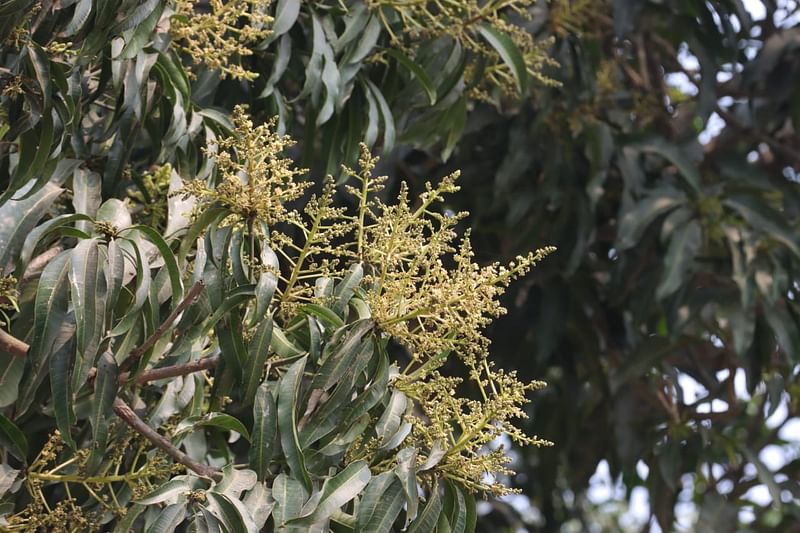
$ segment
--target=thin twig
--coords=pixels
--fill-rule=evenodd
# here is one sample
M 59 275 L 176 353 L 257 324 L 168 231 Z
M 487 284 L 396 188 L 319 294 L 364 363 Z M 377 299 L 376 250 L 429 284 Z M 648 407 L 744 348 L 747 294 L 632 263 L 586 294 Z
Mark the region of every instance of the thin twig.
M 200 294 L 204 288 L 204 284 L 203 280 L 198 280 L 191 288 L 180 303 L 176 307 L 154 333 L 149 336 L 140 346 L 132 350 L 128 358 L 123 361 L 119 368 L 121 372 L 129 370 L 133 365 L 137 363 L 144 353 L 152 347 L 163 335 L 182 312 L 191 305 Z
M 4 351 L 16 357 L 25 358 L 30 347 L 28 344 L 20 340 L 1 329 L 0 330 L 0 351 Z
M 222 478 L 221 472 L 217 469 L 208 465 L 202 464 L 194 460 L 180 450 L 165 437 L 160 434 L 148 425 L 120 398 L 116 398 L 113 405 L 113 409 L 116 414 L 120 418 L 135 431 L 146 438 L 157 447 L 166 453 L 177 462 L 185 466 L 199 475 L 205 477 L 218 481 Z
M 183 376 L 209 369 L 214 368 L 220 363 L 220 355 L 207 357 L 187 363 L 152 369 L 141 373 L 134 379 L 135 383 L 140 385 L 149 382 L 172 377 Z M 130 377 L 130 373 L 124 373 L 119 376 L 120 383 L 124 383 Z

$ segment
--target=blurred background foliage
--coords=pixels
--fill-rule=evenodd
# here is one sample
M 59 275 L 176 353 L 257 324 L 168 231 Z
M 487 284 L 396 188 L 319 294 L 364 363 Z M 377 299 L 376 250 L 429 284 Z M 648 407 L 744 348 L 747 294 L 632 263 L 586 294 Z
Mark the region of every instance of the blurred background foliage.
M 478 104 L 470 112 L 463 137 L 445 168 L 465 169 L 459 208 L 472 211 L 473 233 L 480 260 L 509 256 L 538 242 L 556 245 L 560 251 L 508 296 L 509 316 L 493 327 L 494 355 L 503 363 L 551 384 L 534 402 L 533 431 L 558 443 L 549 450 L 520 450 L 517 482 L 531 501 L 513 500 L 493 509 L 498 522 L 544 530 L 638 530 L 649 522 L 663 529 L 795 531 L 800 517 L 800 422 L 798 268 L 800 138 L 797 129 L 800 118 L 800 14 L 797 2 L 709 2 L 620 0 L 612 2 L 564 2 L 538 7 L 531 31 L 557 39 L 551 50 L 560 67 L 545 72 L 560 83 L 557 87 L 534 86 L 530 98 L 510 109 Z M 431 152 L 410 151 L 397 158 L 409 177 L 444 171 Z
M 74 195 L 64 211 L 94 215 L 102 199 L 127 198 L 136 219 L 172 233 L 158 207 L 183 178 L 207 178 L 211 170 L 202 148 L 231 129 L 229 110 L 243 102 L 259 120 L 278 115 L 278 128 L 299 139 L 295 155 L 317 178 L 355 160 L 360 140 L 382 151 L 391 195 L 402 178 L 417 192 L 425 180 L 462 168 L 462 191 L 448 208 L 468 210 L 478 260 L 488 262 L 551 243 L 560 250 L 507 295 L 509 314 L 490 331 L 497 364 L 551 384 L 535 396 L 530 432 L 557 442 L 553 449 L 514 450 L 522 496 L 483 504 L 480 527 L 558 531 L 640 529 L 791 530 L 800 518 L 798 399 L 798 172 L 800 168 L 800 13 L 792 0 L 594 0 L 450 2 L 231 1 L 223 5 L 272 16 L 237 17 L 206 2 L 6 0 L 0 3 L 1 68 L 0 183 L 5 201 L 24 187 L 37 217 L 52 207 L 54 187 L 65 185 Z M 1 267 L 22 279 L 26 265 L 12 260 L 22 247 L 25 232 L 10 234 Z M 240 31 L 223 34 L 222 54 L 210 54 L 206 42 L 230 15 Z M 169 162 L 175 176 L 153 171 Z M 2 368 L 23 372 L 7 357 Z

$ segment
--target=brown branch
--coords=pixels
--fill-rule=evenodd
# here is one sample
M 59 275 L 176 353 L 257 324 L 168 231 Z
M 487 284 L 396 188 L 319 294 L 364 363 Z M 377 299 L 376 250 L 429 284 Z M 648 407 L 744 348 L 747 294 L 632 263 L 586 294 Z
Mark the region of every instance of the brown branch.
M 63 246 L 57 245 L 34 257 L 28 264 L 23 274 L 21 281 L 23 282 L 28 281 L 39 276 L 42 272 L 48 263 L 64 250 Z
M 1 329 L 0 330 L 0 351 L 4 351 L 16 357 L 25 358 L 30 347 L 28 344 L 20 340 Z
M 129 370 L 142 356 L 147 351 L 159 340 L 183 311 L 190 306 L 203 290 L 204 284 L 203 280 L 198 280 L 187 293 L 183 299 L 151 336 L 147 338 L 142 345 L 132 350 L 128 358 L 124 360 L 120 366 L 120 373 Z
M 210 478 L 216 481 L 220 481 L 222 477 L 221 472 L 217 469 L 208 465 L 202 464 L 194 460 L 180 450 L 168 439 L 160 434 L 148 425 L 120 398 L 116 398 L 113 405 L 113 409 L 116 414 L 120 418 L 135 431 L 144 437 L 167 454 L 176 461 L 201 476 Z
M 220 356 L 207 357 L 187 363 L 152 369 L 141 373 L 134 379 L 135 383 L 140 385 L 149 382 L 172 377 L 183 376 L 209 369 L 214 368 L 220 363 Z M 120 375 L 119 380 L 121 384 L 126 381 L 130 376 L 129 372 Z

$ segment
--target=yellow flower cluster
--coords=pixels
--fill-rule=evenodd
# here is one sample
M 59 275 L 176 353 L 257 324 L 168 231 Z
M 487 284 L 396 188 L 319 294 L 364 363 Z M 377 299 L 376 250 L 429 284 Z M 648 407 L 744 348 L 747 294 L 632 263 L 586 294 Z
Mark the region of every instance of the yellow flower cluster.
M 529 74 L 539 82 L 549 85 L 557 83 L 543 74 L 544 67 L 558 64 L 546 53 L 546 48 L 551 45 L 551 40 L 537 42 L 529 32 L 519 25 L 509 21 L 508 14 L 523 19 L 528 18 L 530 7 L 536 4 L 536 0 L 491 0 L 487 1 L 471 0 L 455 2 L 444 0 L 417 1 L 411 2 L 403 0 L 368 0 L 368 5 L 381 19 L 394 45 L 413 52 L 413 43 L 429 38 L 448 37 L 456 39 L 462 47 L 473 52 L 476 61 L 466 67 L 466 78 L 476 77 L 477 85 L 471 89 L 471 97 L 486 100 L 490 99 L 490 91 L 496 88 L 507 94 L 513 94 L 517 90 L 515 79 L 511 71 L 491 45 L 479 35 L 479 24 L 487 24 L 508 35 L 520 51 Z M 392 29 L 397 27 L 394 20 L 399 20 L 402 33 L 398 34 Z
M 239 64 L 234 63 L 232 59 L 251 55 L 253 46 L 270 34 L 269 26 L 273 19 L 267 13 L 271 0 L 208 0 L 207 9 L 198 9 L 198 0 L 177 0 L 175 14 L 171 20 L 171 32 L 180 48 L 184 52 L 195 62 L 201 62 L 213 70 L 218 70 L 223 78 L 229 76 L 235 79 L 253 80 L 257 77 L 256 73 L 247 70 Z
M 250 233 L 255 219 L 271 227 L 271 235 L 259 234 L 283 261 L 277 290 L 281 315 L 288 324 L 297 305 L 314 300 L 314 286 L 320 278 L 342 277 L 349 264 L 360 261 L 364 274 L 360 294 L 367 304 L 380 333 L 407 347 L 412 361 L 391 383 L 417 405 L 420 414 L 412 417 L 411 443 L 430 450 L 438 441 L 446 453 L 434 473 L 455 479 L 472 490 L 503 494 L 511 490 L 498 483 L 485 481 L 484 474 L 507 474 L 507 457 L 502 450 L 487 450 L 487 446 L 502 434 L 521 444 L 548 445 L 548 441 L 524 435 L 511 421 L 525 417 L 526 393 L 544 386 L 543 382 L 523 383 L 513 374 L 494 369 L 488 358 L 489 341 L 482 332 L 492 320 L 506 312 L 498 300 L 507 286 L 555 249 L 549 246 L 517 258 L 509 264 L 476 265 L 468 236 L 458 239 L 457 225 L 467 213 L 442 214 L 437 206 L 447 195 L 457 191 L 458 172 L 443 178 L 437 186 L 429 184 L 413 205 L 404 184 L 396 202 L 389 204 L 376 197 L 386 178 L 372 176 L 377 161 L 363 144 L 359 171 L 345 168 L 345 174 L 358 183 L 344 187 L 354 200 L 353 210 L 334 206 L 335 185 L 329 178 L 320 195 L 311 198 L 302 214 L 285 206 L 301 196 L 307 184 L 297 182 L 300 172 L 280 153 L 291 141 L 272 132 L 270 123 L 255 127 L 242 108 L 237 108 L 234 118 L 236 136 L 221 140 L 217 164 L 222 181 L 214 188 L 201 181 L 189 181 L 182 193 L 196 195 L 202 207 L 214 203 L 226 207 L 234 223 L 247 222 Z M 461 380 L 441 376 L 437 370 L 452 356 L 468 368 L 468 378 L 480 397 L 464 398 L 455 393 Z
M 207 154 L 215 159 L 220 181 L 214 188 L 199 180 L 188 180 L 178 194 L 190 195 L 199 199 L 197 210 L 201 211 L 210 205 L 219 204 L 228 210 L 230 215 L 224 223 L 230 225 L 259 222 L 271 226 L 280 222 L 293 222 L 301 225 L 298 213 L 286 208 L 287 204 L 299 198 L 310 183 L 297 181 L 296 177 L 303 174 L 306 170 L 294 168 L 292 160 L 281 156 L 284 150 L 293 145 L 294 141 L 273 131 L 275 121 L 254 126 L 244 107 L 236 106 L 232 115 L 237 134 L 219 140 L 217 153 L 206 150 Z

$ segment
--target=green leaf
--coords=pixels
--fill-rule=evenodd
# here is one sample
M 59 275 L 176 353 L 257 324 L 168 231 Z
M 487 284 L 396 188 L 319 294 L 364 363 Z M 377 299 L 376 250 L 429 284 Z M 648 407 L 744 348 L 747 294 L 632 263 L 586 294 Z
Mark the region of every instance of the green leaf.
M 528 91 L 528 73 L 524 58 L 520 51 L 509 36 L 487 23 L 482 23 L 477 26 L 478 31 L 481 35 L 498 53 L 503 61 L 509 68 L 516 81 L 520 95 L 526 95 Z
M 465 495 L 455 483 L 447 479 L 444 488 L 444 505 L 442 515 L 447 517 L 447 521 L 450 528 L 450 533 L 466 533 L 467 527 L 467 505 L 466 498 L 473 498 L 469 495 Z
M 694 191 L 699 191 L 701 186 L 701 177 L 697 163 L 689 159 L 679 146 L 660 138 L 655 138 L 632 145 L 644 152 L 654 153 L 663 157 L 674 164 L 685 181 Z
M 276 7 L 273 24 L 271 29 L 272 31 L 267 41 L 273 41 L 278 37 L 288 32 L 295 23 L 299 14 L 301 3 L 299 0 L 278 0 Z
M 69 277 L 71 288 L 72 301 L 76 318 L 78 355 L 85 364 L 93 364 L 100 345 L 101 339 L 105 332 L 105 319 L 107 288 L 105 273 L 100 262 L 100 254 L 98 245 L 99 239 L 87 239 L 79 242 L 71 252 Z
M 246 440 L 250 440 L 250 434 L 245 427 L 237 418 L 225 413 L 212 412 L 199 416 L 191 416 L 181 421 L 178 425 L 174 433 L 176 437 L 195 430 L 199 427 L 214 427 L 235 432 L 243 436 Z
M 230 533 L 246 533 L 255 531 L 255 526 L 248 514 L 244 509 L 240 509 L 228 496 L 214 492 L 208 491 L 206 495 L 208 499 L 208 508 L 215 517 L 218 518 L 225 528 Z
M 132 231 L 137 231 L 142 234 L 156 246 L 165 262 L 166 267 L 170 278 L 172 303 L 172 309 L 176 308 L 182 299 L 184 294 L 184 290 L 179 267 L 173 252 L 158 232 L 148 226 L 138 225 L 127 228 Z
M 289 368 L 281 379 L 279 389 L 277 407 L 281 446 L 293 477 L 301 481 L 306 491 L 310 492 L 312 487 L 310 478 L 305 466 L 305 462 L 299 439 L 297 428 L 297 406 L 299 399 L 300 385 L 307 360 L 306 356 L 297 361 Z
M 13 199 L 0 204 L 0 268 L 5 274 L 12 271 L 11 267 L 23 249 L 29 250 L 23 244 L 38 222 L 48 211 L 58 196 L 63 192 L 62 188 L 48 183 L 43 188 L 31 195 L 26 196 L 27 188 L 21 190 L 17 197 L 24 196 L 24 199 Z
M 19 387 L 25 368 L 25 359 L 0 351 L 0 408 L 7 407 L 16 401 L 19 393 Z
M 405 496 L 406 510 L 406 519 L 405 528 L 417 518 L 419 497 L 417 488 L 416 467 L 416 462 L 417 450 L 412 447 L 401 449 L 397 456 L 397 464 L 394 470 L 395 474 L 399 480 Z
M 79 0 L 75 5 L 75 7 L 72 18 L 62 32 L 64 37 L 70 37 L 78 33 L 84 26 L 90 17 L 92 9 L 92 0 Z
M 334 295 L 335 303 L 333 309 L 339 316 L 343 316 L 348 307 L 349 301 L 353 296 L 356 289 L 360 284 L 363 279 L 363 266 L 359 262 L 349 268 L 342 280 L 335 286 L 333 297 Z
M 442 510 L 442 502 L 437 485 L 430 489 L 429 500 L 418 518 L 411 524 L 408 530 L 409 533 L 427 533 L 435 530 Z
M 335 313 L 326 307 L 314 303 L 303 305 L 299 310 L 300 312 L 315 316 L 330 327 L 336 329 L 340 328 L 344 325 L 344 321 Z
M 631 206 L 622 213 L 619 223 L 616 247 L 620 250 L 625 250 L 635 246 L 651 223 L 658 217 L 686 203 L 687 199 L 683 193 L 677 190 L 665 187 L 650 191 L 648 195 Z
M 10 420 L 0 413 L 0 445 L 24 463 L 26 460 L 28 449 L 27 439 L 24 433 Z
M 311 389 L 326 390 L 339 382 L 344 374 L 351 366 L 359 352 L 362 342 L 362 338 L 372 329 L 374 324 L 371 320 L 362 320 L 346 327 L 346 333 L 339 344 L 335 345 L 333 353 L 323 354 L 323 364 L 314 377 L 311 385 Z M 329 351 L 327 345 L 325 352 Z
M 269 474 L 268 466 L 276 450 L 278 431 L 276 402 L 269 388 L 269 384 L 265 381 L 257 390 L 253 407 L 254 420 L 252 434 L 252 445 L 249 452 L 249 466 L 257 473 L 259 481 L 264 481 Z
M 304 425 L 300 434 L 301 448 L 306 449 L 315 441 L 327 435 L 339 426 L 346 427 L 350 425 L 351 416 L 353 412 L 351 408 L 353 400 L 353 386 L 358 375 L 364 368 L 372 357 L 374 350 L 372 341 L 368 339 L 362 343 L 351 363 L 339 380 L 332 393 L 313 414 Z
M 381 441 L 381 445 L 386 444 L 392 436 L 393 437 L 400 427 L 407 409 L 408 404 L 406 395 L 399 390 L 394 389 L 388 405 L 375 426 L 376 435 Z
M 170 505 L 162 509 L 153 523 L 147 528 L 146 533 L 173 533 L 184 520 L 186 512 L 186 503 L 179 503 Z
M 277 277 L 274 272 L 266 271 L 259 275 L 259 279 L 256 285 L 255 292 L 256 305 L 251 318 L 250 325 L 254 325 L 263 318 L 266 313 L 273 298 L 277 285 Z M 264 246 L 261 251 L 261 257 L 262 265 L 267 265 L 274 268 L 277 273 L 279 270 L 279 265 L 277 256 L 271 248 Z
M 685 282 L 688 274 L 691 270 L 695 259 L 702 246 L 702 229 L 698 221 L 694 220 L 673 232 L 665 259 L 665 271 L 656 290 L 656 298 L 664 299 L 679 289 Z
M 75 423 L 75 416 L 73 408 L 73 399 L 70 373 L 73 354 L 66 350 L 58 350 L 50 359 L 49 375 L 54 412 L 56 420 L 56 424 L 60 431 L 63 442 L 75 451 L 77 448 L 71 434 L 72 427 Z
M 185 477 L 180 477 L 171 479 L 164 483 L 154 490 L 148 493 L 143 497 L 136 500 L 138 504 L 147 505 L 151 505 L 171 501 L 176 501 L 182 499 L 178 497 L 184 496 L 195 488 Z
M 395 121 L 389 105 L 381 91 L 372 81 L 365 79 L 364 81 L 370 92 L 377 102 L 380 110 L 384 129 L 383 145 L 382 148 L 385 153 L 390 152 L 394 147 L 396 139 Z
M 284 525 L 287 521 L 298 516 L 304 503 L 308 497 L 308 492 L 300 481 L 288 477 L 285 473 L 281 473 L 274 479 L 272 490 L 272 495 L 276 503 L 273 512 L 274 522 L 279 531 L 288 533 L 295 532 L 307 531 L 307 528 L 298 527 L 296 528 L 291 527 L 287 528 Z
M 292 519 L 289 523 L 295 525 L 304 525 L 308 526 L 328 520 L 335 511 L 339 510 L 344 505 L 358 496 L 371 479 L 371 474 L 366 461 L 361 460 L 349 464 L 346 468 L 333 477 L 325 480 L 322 490 L 322 495 L 315 509 L 311 512 L 297 519 Z
M 432 106 L 436 104 L 437 98 L 437 93 L 432 81 L 425 70 L 419 65 L 402 52 L 400 50 L 387 48 L 383 50 L 386 54 L 395 59 L 403 66 L 408 69 L 417 81 L 422 87 L 428 97 L 429 103 Z
M 91 418 L 92 434 L 92 449 L 87 469 L 92 472 L 97 468 L 105 455 L 108 441 L 108 433 L 109 419 L 113 417 L 113 405 L 118 389 L 118 369 L 116 361 L 111 353 L 107 351 L 100 358 L 97 365 L 97 371 L 94 383 L 94 394 L 92 400 Z
M 242 397 L 242 403 L 246 406 L 252 403 L 262 377 L 264 366 L 270 352 L 269 348 L 272 336 L 273 326 L 273 317 L 267 317 L 258 327 L 255 333 L 248 344 L 248 357 L 243 368 L 244 389 Z
M 297 357 L 305 353 L 305 351 L 296 346 L 286 335 L 281 328 L 273 325 L 272 337 L 270 343 L 270 347 L 272 351 L 281 357 L 288 358 Z
M 130 533 L 131 530 L 134 530 L 133 525 L 137 519 L 146 508 L 144 505 L 134 504 L 127 508 L 124 516 L 119 521 L 113 531 L 113 533 Z
M 70 339 L 64 337 L 68 332 L 67 326 L 69 322 L 67 317 L 69 284 L 68 277 L 70 252 L 62 252 L 45 267 L 40 278 L 34 306 L 33 339 L 28 356 L 29 367 L 17 407 L 18 412 L 25 412 L 33 400 L 34 393 L 44 375 L 45 370 L 49 370 L 49 356 Z M 57 346 L 57 339 L 61 344 Z
M 784 217 L 759 198 L 752 195 L 733 195 L 723 200 L 722 204 L 734 210 L 752 226 L 765 234 L 767 238 L 773 239 L 785 245 L 796 257 L 800 259 L 800 246 L 798 240 L 797 232 L 792 229 Z
M 400 482 L 392 472 L 385 472 L 371 479 L 365 490 L 358 507 L 355 533 L 388 533 L 391 529 L 405 502 L 404 492 Z

